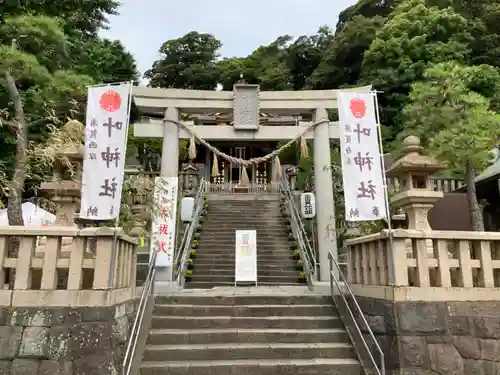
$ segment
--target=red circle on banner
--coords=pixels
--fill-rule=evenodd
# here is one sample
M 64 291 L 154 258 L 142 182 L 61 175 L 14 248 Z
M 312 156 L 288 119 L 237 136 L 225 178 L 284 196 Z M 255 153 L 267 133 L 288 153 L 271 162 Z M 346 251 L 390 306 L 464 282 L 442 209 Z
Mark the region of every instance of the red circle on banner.
M 352 114 L 355 118 L 359 119 L 363 118 L 366 114 L 367 108 L 365 101 L 359 98 L 355 98 L 350 100 L 350 109 Z
M 110 90 L 101 95 L 99 102 L 100 107 L 105 111 L 108 112 L 114 112 L 120 109 L 122 101 L 122 99 L 119 93 L 115 91 Z

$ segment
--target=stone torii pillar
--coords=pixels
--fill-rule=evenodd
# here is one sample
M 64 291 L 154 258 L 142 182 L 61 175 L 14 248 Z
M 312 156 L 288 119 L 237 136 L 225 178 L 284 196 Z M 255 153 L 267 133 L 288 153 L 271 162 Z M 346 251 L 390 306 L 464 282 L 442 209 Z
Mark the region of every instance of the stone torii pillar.
M 317 245 L 318 243 L 318 258 L 320 270 L 319 275 L 319 281 L 330 281 L 330 273 L 328 255 L 330 251 L 336 261 L 338 259 L 336 235 L 334 198 L 333 191 L 333 183 L 331 167 L 330 146 L 330 139 L 329 135 L 328 122 L 317 125 L 314 131 L 313 149 L 314 173 L 314 184 L 316 199 Z M 328 119 L 328 114 L 325 108 L 317 108 L 314 112 L 313 122 Z
M 178 108 L 170 107 L 165 110 L 165 113 L 163 123 L 163 128 L 162 151 L 160 177 L 178 177 L 179 153 L 179 128 L 177 124 L 171 121 L 180 121 L 180 112 Z M 173 280 L 173 267 L 157 267 L 155 273 L 155 282 L 165 283 L 170 284 Z

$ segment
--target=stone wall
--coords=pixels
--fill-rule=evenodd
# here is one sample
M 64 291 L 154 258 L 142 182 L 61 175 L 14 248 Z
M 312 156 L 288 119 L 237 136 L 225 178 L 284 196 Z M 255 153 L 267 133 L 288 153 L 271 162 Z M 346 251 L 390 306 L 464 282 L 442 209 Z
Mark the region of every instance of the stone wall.
M 500 375 L 500 302 L 396 302 L 364 297 L 357 297 L 365 316 L 385 354 L 387 374 L 422 375 L 438 374 L 443 375 Z
M 106 307 L 50 308 L 39 309 L 33 308 L 0 308 L 0 375 L 107 375 L 120 373 L 120 368 L 133 318 L 136 303 L 132 301 L 121 305 Z

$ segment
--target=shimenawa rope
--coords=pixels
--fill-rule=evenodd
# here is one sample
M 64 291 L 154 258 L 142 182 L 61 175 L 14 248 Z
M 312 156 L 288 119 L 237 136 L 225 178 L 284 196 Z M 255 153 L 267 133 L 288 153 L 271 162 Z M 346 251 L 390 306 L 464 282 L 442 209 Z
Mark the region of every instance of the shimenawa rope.
M 239 166 L 248 167 L 252 165 L 256 165 L 267 162 L 277 156 L 283 151 L 302 138 L 308 131 L 312 130 L 319 125 L 330 121 L 326 118 L 310 124 L 307 128 L 300 132 L 293 138 L 279 148 L 268 154 L 262 157 L 253 158 L 246 160 L 228 155 L 224 153 L 200 137 L 190 126 L 174 120 L 166 119 L 164 120 L 175 124 L 183 128 L 190 133 L 190 135 L 199 141 L 203 145 L 209 149 L 212 153 L 228 162 Z

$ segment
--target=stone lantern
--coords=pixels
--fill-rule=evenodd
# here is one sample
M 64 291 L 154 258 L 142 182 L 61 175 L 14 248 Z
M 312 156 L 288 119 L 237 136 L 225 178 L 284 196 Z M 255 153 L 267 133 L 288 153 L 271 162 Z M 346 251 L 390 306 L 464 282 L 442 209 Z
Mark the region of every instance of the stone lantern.
M 401 208 L 406 213 L 408 220 L 408 229 L 425 230 L 431 230 L 427 216 L 428 212 L 434 205 L 439 200 L 443 197 L 443 192 L 432 191 L 430 176 L 444 168 L 445 164 L 436 161 L 428 156 L 423 154 L 424 149 L 421 147 L 419 138 L 414 136 L 408 136 L 403 142 L 403 147 L 404 156 L 400 159 L 393 163 L 387 172 L 387 177 L 399 179 L 399 192 L 392 197 L 391 202 L 392 207 L 397 208 Z
M 50 198 L 55 205 L 56 221 L 55 225 L 66 226 L 71 226 L 75 225 L 75 218 L 80 205 L 82 170 L 84 152 L 82 144 L 69 143 L 61 146 L 56 152 L 56 158 L 53 169 L 52 181 L 42 183 L 40 189 L 42 193 Z M 69 121 L 63 128 L 63 133 L 72 133 L 73 135 L 80 131 L 81 124 L 76 121 Z M 68 162 L 76 173 L 71 179 L 64 179 L 65 175 L 68 171 Z
M 183 193 L 187 196 L 195 195 L 199 186 L 200 182 L 200 178 L 198 169 L 194 166 L 191 160 L 189 162 L 182 170 L 179 174 L 180 176 L 179 180 Z
M 131 237 L 132 236 L 138 237 L 147 231 L 148 221 L 150 218 L 149 212 L 147 208 L 147 201 L 154 184 L 151 176 L 146 174 L 139 174 L 134 176 L 131 184 L 132 192 L 132 196 L 131 207 L 134 220 L 133 226 L 130 232 Z

